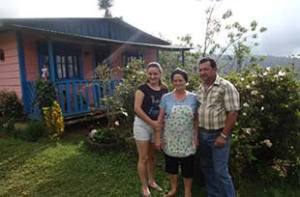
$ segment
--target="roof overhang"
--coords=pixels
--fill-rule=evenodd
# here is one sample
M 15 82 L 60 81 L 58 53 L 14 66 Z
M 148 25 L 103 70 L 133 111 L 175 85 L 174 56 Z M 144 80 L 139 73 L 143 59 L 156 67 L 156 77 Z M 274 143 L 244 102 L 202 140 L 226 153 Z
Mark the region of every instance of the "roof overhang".
M 70 38 L 87 40 L 95 42 L 108 43 L 127 45 L 136 46 L 147 47 L 156 48 L 161 50 L 174 51 L 184 51 L 192 49 L 189 47 L 184 46 L 164 45 L 137 42 L 127 41 L 123 41 L 98 37 L 88 36 L 68 33 L 55 31 L 51 30 L 47 30 L 42 28 L 38 28 L 20 25 L 14 24 L 10 24 L 9 26 L 5 26 L 5 28 L 1 23 L 0 25 L 0 30 L 7 30 L 11 29 L 20 30 L 28 30 L 36 32 L 44 33 L 52 35 L 66 37 Z

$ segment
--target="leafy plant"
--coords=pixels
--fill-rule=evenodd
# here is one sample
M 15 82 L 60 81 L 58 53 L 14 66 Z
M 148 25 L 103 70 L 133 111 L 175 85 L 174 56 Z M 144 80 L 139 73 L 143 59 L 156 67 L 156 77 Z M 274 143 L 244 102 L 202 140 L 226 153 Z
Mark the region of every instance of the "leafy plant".
M 55 88 L 52 82 L 50 81 L 42 80 L 38 80 L 36 83 L 36 94 L 35 103 L 39 108 L 41 111 L 43 107 L 47 107 L 52 106 L 52 105 L 56 98 L 56 95 Z
M 134 60 L 129 63 L 128 64 L 124 70 L 124 75 L 122 83 L 119 84 L 116 88 L 115 95 L 114 93 L 113 99 L 120 107 L 120 104 L 123 112 L 123 114 L 128 115 L 127 120 L 131 127 L 134 117 L 134 96 L 136 89 L 137 91 L 138 86 L 145 82 L 145 80 L 147 77 L 144 68 L 143 64 L 144 65 L 143 61 L 139 60 Z
M 121 139 L 117 134 L 115 129 L 111 128 L 100 128 L 102 129 L 97 129 L 95 134 L 92 139 L 94 142 L 101 143 L 107 143 L 105 144 L 112 143 L 118 143 L 122 140 Z
M 48 131 L 50 138 L 55 140 L 59 140 L 63 134 L 64 132 L 64 120 L 60 106 L 57 101 L 54 101 L 52 105 L 52 106 L 43 108 L 44 122 Z
M 300 155 L 300 147 L 299 143 L 300 137 L 300 118 L 299 114 L 300 108 L 300 84 L 296 74 L 293 68 L 287 67 L 265 68 L 257 66 L 239 73 L 231 73 L 227 78 L 236 86 L 240 94 L 242 107 L 240 111 L 240 116 L 237 124 L 233 132 L 231 158 L 232 171 L 238 178 L 246 166 L 253 166 L 265 181 L 276 178 L 280 179 L 289 176 L 296 176 L 296 170 L 300 165 L 299 159 Z
M 17 96 L 15 92 L 11 91 L 2 90 L 1 92 L 0 90 L 0 128 L 2 128 L 6 130 L 10 130 L 14 129 L 14 125 L 17 118 L 20 118 L 23 114 L 23 107 Z
M 20 137 L 25 140 L 33 142 L 37 141 L 39 139 L 44 136 L 46 132 L 46 127 L 45 129 L 44 124 L 40 121 L 28 121 L 28 123 L 27 127 L 23 130 L 21 130 L 19 134 L 21 135 Z

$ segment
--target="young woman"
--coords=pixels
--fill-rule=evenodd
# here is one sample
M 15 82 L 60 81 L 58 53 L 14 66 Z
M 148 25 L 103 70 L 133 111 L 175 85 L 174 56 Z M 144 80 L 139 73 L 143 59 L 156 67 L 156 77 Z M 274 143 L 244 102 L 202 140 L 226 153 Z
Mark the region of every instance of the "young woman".
M 159 105 L 161 98 L 163 94 L 167 93 L 167 88 L 163 85 L 161 81 L 162 69 L 159 63 L 155 62 L 150 62 L 147 66 L 146 70 L 148 78 L 147 82 L 139 87 L 135 94 L 134 109 L 136 115 L 135 118 L 133 128 L 134 136 L 136 143 L 138 154 L 138 161 L 137 168 L 140 180 L 142 185 L 141 188 L 141 194 L 146 197 L 150 196 L 150 192 L 149 187 L 157 190 L 162 192 L 162 190 L 157 184 L 154 178 L 154 173 L 155 159 L 154 152 L 155 148 L 154 143 L 154 130 L 159 128 L 160 124 L 157 122 L 159 111 Z
M 165 94 L 162 98 L 160 105 L 159 121 L 163 128 L 157 130 L 156 139 L 156 148 L 162 148 L 165 154 L 165 169 L 169 176 L 171 190 L 164 196 L 168 197 L 175 196 L 177 192 L 178 182 L 178 168 L 181 167 L 181 171 L 184 182 L 184 197 L 192 197 L 191 191 L 192 183 L 193 167 L 194 155 L 196 151 L 197 139 L 197 112 L 196 112 L 198 104 L 196 95 L 186 90 L 186 86 L 188 82 L 188 74 L 183 70 L 177 69 L 171 74 L 171 79 L 174 89 L 172 92 Z M 162 136 L 162 142 L 161 139 L 161 134 Z

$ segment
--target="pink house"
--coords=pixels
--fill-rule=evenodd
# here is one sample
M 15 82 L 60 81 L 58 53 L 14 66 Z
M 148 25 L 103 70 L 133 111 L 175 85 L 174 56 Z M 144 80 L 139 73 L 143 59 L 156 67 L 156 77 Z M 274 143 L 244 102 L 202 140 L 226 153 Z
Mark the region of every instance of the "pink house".
M 41 19 L 35 18 L 33 19 L 0 19 L 0 90 L 8 90 L 15 91 L 22 100 L 24 107 L 26 113 L 33 117 L 37 115 L 35 107 L 33 105 L 35 94 L 35 81 L 41 78 L 42 70 L 47 70 L 49 74 L 48 79 L 52 81 L 56 88 L 57 96 L 62 108 L 65 117 L 70 117 L 79 116 L 92 111 L 101 109 L 101 99 L 103 96 L 103 85 L 99 79 L 96 80 L 94 70 L 97 65 L 106 63 L 112 69 L 126 65 L 132 58 L 142 59 L 146 64 L 151 61 L 158 61 L 158 54 L 159 50 L 174 50 L 183 52 L 190 48 L 172 46 L 170 43 L 146 33 L 132 26 L 118 18 L 57 18 Z M 122 73 L 115 72 L 111 78 L 108 89 L 112 93 L 115 86 L 121 79 Z

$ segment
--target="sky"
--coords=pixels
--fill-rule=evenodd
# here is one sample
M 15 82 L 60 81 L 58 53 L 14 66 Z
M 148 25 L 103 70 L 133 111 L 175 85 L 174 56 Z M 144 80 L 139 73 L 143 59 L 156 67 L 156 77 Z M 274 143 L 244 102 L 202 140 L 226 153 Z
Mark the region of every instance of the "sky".
M 128 23 L 142 30 L 155 36 L 161 36 L 175 44 L 177 41 L 177 37 L 190 34 L 195 45 L 203 43 L 205 27 L 205 9 L 207 8 L 209 0 L 114 0 L 111 12 L 114 17 L 121 17 Z M 300 0 L 223 0 L 217 7 L 217 16 L 230 8 L 233 12 L 232 21 L 237 21 L 246 26 L 252 21 L 256 20 L 260 26 L 266 27 L 268 30 L 259 37 L 259 46 L 253 49 L 253 53 L 262 55 L 285 56 L 300 54 Z M 99 10 L 97 6 L 97 0 L 0 0 L 0 18 L 53 17 L 102 17 L 104 12 Z

